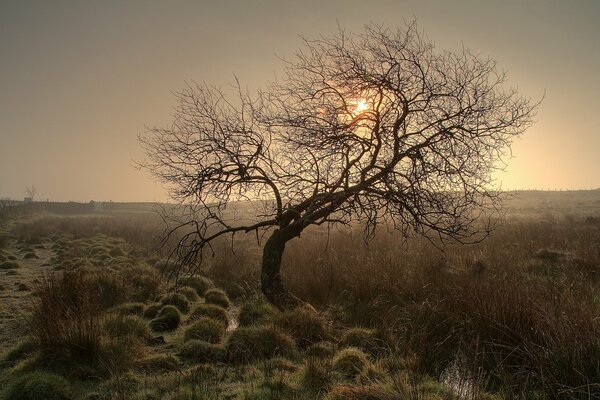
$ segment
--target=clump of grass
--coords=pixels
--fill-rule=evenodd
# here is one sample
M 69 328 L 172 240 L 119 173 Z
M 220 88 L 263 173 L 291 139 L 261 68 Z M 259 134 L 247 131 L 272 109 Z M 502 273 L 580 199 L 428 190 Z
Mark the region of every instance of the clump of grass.
M 194 288 L 199 296 L 205 296 L 206 291 L 214 287 L 213 282 L 209 279 L 205 277 L 199 276 L 192 276 L 188 277 L 181 278 L 179 282 L 182 286 L 186 286 Z
M 158 354 L 152 356 L 141 359 L 136 361 L 135 364 L 136 369 L 140 370 L 146 373 L 162 373 L 174 371 L 178 371 L 181 367 L 178 358 L 170 354 Z
M 211 304 L 215 304 L 220 306 L 224 308 L 229 308 L 230 304 L 230 300 L 225 292 L 219 289 L 208 289 L 204 294 L 205 299 L 206 303 Z
M 23 339 L 16 345 L 4 354 L 0 366 L 5 365 L 12 365 L 24 359 L 39 349 L 39 344 L 33 337 L 27 337 Z
M 150 328 L 155 331 L 162 332 L 175 330 L 179 325 L 181 321 L 181 315 L 179 311 L 175 306 L 171 305 L 166 305 L 161 309 L 156 317 L 150 321 Z
M 114 246 L 109 252 L 108 254 L 112 257 L 120 257 L 125 255 L 125 253 L 121 247 L 119 246 Z
M 146 318 L 151 319 L 155 318 L 162 307 L 163 306 L 159 303 L 154 303 L 149 305 L 144 309 L 143 313 L 143 317 Z
M 277 313 L 277 311 L 271 304 L 259 299 L 255 299 L 245 303 L 240 307 L 239 318 L 239 326 L 261 325 L 270 322 Z
M 76 398 L 73 390 L 69 382 L 59 375 L 49 373 L 37 372 L 23 375 L 11 381 L 3 392 L 3 399 L 8 400 L 73 400 Z
M 293 337 L 300 347 L 307 347 L 315 343 L 325 340 L 330 337 L 326 322 L 311 308 L 307 306 L 303 306 L 295 309 L 283 312 L 274 316 L 273 320 L 273 324 Z
M 183 287 L 178 288 L 178 292 L 182 294 L 191 302 L 195 302 L 199 300 L 199 297 L 195 289 L 191 287 L 187 286 L 183 286 Z
M 320 359 L 327 359 L 331 358 L 335 355 L 336 349 L 335 345 L 330 342 L 319 342 L 310 346 L 306 349 L 305 353 L 308 357 L 312 357 Z
M 160 301 L 162 305 L 172 305 L 176 307 L 180 311 L 187 314 L 189 312 L 190 306 L 188 299 L 183 294 L 179 293 L 171 293 L 164 296 Z
M 422 397 L 418 394 L 410 397 L 405 397 L 393 392 L 378 384 L 369 384 L 365 385 L 335 385 L 326 396 L 324 400 L 382 400 L 411 399 L 439 399 L 436 397 Z
M 183 344 L 179 352 L 179 355 L 182 359 L 192 361 L 198 363 L 206 363 L 221 362 L 225 360 L 227 355 L 226 349 L 222 345 L 214 344 L 201 340 L 189 340 Z
M 146 305 L 143 303 L 123 303 L 115 308 L 115 312 L 122 315 L 143 315 L 144 311 L 145 311 Z
M 312 357 L 307 357 L 299 373 L 299 381 L 302 387 L 309 391 L 320 393 L 326 392 L 332 383 L 331 363 L 330 361 Z
M 362 373 L 369 363 L 368 356 L 361 350 L 357 348 L 345 348 L 338 352 L 333 359 L 332 365 L 334 370 L 349 378 L 353 378 Z
M 212 304 L 198 304 L 190 314 L 190 320 L 195 320 L 202 317 L 208 317 L 222 322 L 226 328 L 229 322 L 227 314 L 227 310 L 218 305 Z
M 374 329 L 356 327 L 348 329 L 344 332 L 340 340 L 340 345 L 347 347 L 354 347 L 359 348 L 371 354 L 378 354 L 383 352 L 386 348 L 384 341 L 378 338 L 377 331 Z
M 270 358 L 277 356 L 287 356 L 294 353 L 295 349 L 295 345 L 294 341 L 290 336 L 271 327 L 261 327 L 253 326 L 247 327 L 239 328 L 231 333 L 227 339 L 225 344 L 228 359 L 233 362 L 248 362 L 254 360 Z
M 208 317 L 201 317 L 186 329 L 184 336 L 184 341 L 196 340 L 200 340 L 215 344 L 220 342 L 226 332 L 222 322 Z
M 103 325 L 105 332 L 109 334 L 112 337 L 128 335 L 141 339 L 148 339 L 151 335 L 151 333 L 147 322 L 139 316 L 131 315 L 120 315 L 109 315 L 104 318 Z
M 1 263 L 0 264 L 0 270 L 12 270 L 21 268 L 21 264 L 19 262 L 10 260 L 9 261 L 5 261 Z
M 23 256 L 24 259 L 36 259 L 40 257 L 32 250 L 33 251 L 30 251 L 26 252 Z
M 65 272 L 60 279 L 52 276 L 41 281 L 37 288 L 34 309 L 31 318 L 31 330 L 42 351 L 48 354 L 62 354 L 66 353 L 69 358 L 76 361 L 95 362 L 99 360 L 102 340 L 101 311 L 97 296 L 90 288 L 90 282 L 85 274 L 77 272 Z

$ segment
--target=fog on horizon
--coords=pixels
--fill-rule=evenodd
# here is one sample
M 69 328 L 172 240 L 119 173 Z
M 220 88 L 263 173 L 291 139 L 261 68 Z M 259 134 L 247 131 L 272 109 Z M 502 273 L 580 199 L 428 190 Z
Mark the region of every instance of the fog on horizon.
M 338 25 L 349 31 L 360 31 L 365 24 L 375 22 L 394 28 L 413 18 L 439 49 L 455 49 L 463 46 L 497 60 L 500 67 L 508 71 L 510 85 L 516 85 L 522 94 L 533 99 L 545 98 L 536 117 L 537 123 L 512 146 L 513 156 L 504 173 L 495 176 L 505 189 L 578 189 L 600 188 L 600 115 L 598 108 L 600 57 L 600 2 L 589 0 L 570 2 L 533 0 L 529 1 L 363 1 L 293 2 L 237 0 L 224 2 L 206 1 L 111 1 L 83 2 L 3 1 L 0 5 L 0 198 L 22 199 L 27 186 L 35 185 L 38 199 L 88 201 L 165 201 L 165 191 L 134 165 L 145 157 L 136 137 L 149 126 L 169 124 L 175 99 L 172 95 L 193 80 L 226 87 L 237 76 L 243 85 L 255 90 L 274 77 L 283 65 L 277 56 L 290 55 L 302 46 L 299 34 L 308 38 L 336 33 Z

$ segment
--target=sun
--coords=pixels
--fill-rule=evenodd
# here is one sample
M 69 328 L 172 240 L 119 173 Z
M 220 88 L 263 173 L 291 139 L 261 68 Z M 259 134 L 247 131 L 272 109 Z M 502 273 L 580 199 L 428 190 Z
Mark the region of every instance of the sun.
M 368 106 L 365 100 L 359 100 L 356 106 L 355 111 L 356 113 L 360 113 L 364 111 L 368 108 Z

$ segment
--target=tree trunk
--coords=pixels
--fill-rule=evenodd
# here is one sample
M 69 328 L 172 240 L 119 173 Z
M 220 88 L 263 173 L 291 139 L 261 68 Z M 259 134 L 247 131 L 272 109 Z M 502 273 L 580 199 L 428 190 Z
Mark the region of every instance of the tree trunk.
M 263 249 L 263 255 L 261 277 L 261 284 L 262 290 L 268 301 L 281 310 L 292 309 L 304 303 L 288 291 L 284 286 L 281 277 L 280 271 L 283 254 L 287 240 L 279 230 L 275 230 L 271 236 L 266 242 Z

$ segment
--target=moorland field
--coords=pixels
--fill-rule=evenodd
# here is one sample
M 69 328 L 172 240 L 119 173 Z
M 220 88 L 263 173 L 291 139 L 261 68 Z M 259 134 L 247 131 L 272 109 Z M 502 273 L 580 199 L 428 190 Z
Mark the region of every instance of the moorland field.
M 311 230 L 289 243 L 283 262 L 284 283 L 308 304 L 292 311 L 280 312 L 264 301 L 259 289 L 261 250 L 253 233 L 219 244 L 194 275 L 168 280 L 174 265 L 166 260 L 168 249 L 155 247 L 162 233 L 161 220 L 149 204 L 111 204 L 100 208 L 78 203 L 45 203 L 17 204 L 1 209 L 0 222 L 0 399 L 133 399 L 137 400 L 242 399 L 354 399 L 358 400 L 451 399 L 600 399 L 600 190 L 561 192 L 526 191 L 510 193 L 504 224 L 481 243 L 471 245 L 449 244 L 438 248 L 424 238 L 405 239 L 383 229 L 366 245 L 359 229 Z

